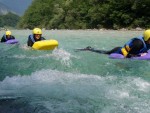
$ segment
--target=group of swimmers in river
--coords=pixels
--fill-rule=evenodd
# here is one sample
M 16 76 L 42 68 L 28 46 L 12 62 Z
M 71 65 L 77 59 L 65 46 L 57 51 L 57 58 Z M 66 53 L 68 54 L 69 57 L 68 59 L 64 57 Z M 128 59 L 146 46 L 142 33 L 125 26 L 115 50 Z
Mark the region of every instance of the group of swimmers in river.
M 33 31 L 34 32 L 30 35 L 28 37 L 27 45 L 31 47 L 32 47 L 34 43 L 38 41 L 45 40 L 45 39 L 46 38 L 42 37 L 42 30 L 39 28 L 34 28 Z M 5 42 L 9 40 L 15 39 L 16 38 L 12 35 L 10 34 L 12 34 L 11 31 L 7 30 L 1 39 L 1 42 Z
M 145 30 L 142 36 L 136 37 L 131 39 L 126 43 L 125 44 L 123 47 L 116 47 L 111 50 L 108 51 L 104 50 L 98 50 L 93 48 L 89 46 L 85 48 L 81 49 L 79 49 L 77 50 L 84 51 L 89 51 L 99 53 L 106 54 L 117 53 L 121 54 L 125 57 L 128 58 L 132 57 L 141 56 L 145 55 L 150 48 L 150 29 L 146 29 L 148 30 Z M 34 32 L 30 35 L 29 35 L 27 43 L 28 46 L 32 47 L 35 42 L 38 41 L 45 40 L 44 36 L 43 38 L 42 35 L 42 30 L 39 28 L 34 28 L 33 31 Z M 6 32 L 1 39 L 1 42 L 5 42 L 12 39 L 16 39 L 15 38 L 12 34 L 11 36 L 11 31 L 6 31 Z

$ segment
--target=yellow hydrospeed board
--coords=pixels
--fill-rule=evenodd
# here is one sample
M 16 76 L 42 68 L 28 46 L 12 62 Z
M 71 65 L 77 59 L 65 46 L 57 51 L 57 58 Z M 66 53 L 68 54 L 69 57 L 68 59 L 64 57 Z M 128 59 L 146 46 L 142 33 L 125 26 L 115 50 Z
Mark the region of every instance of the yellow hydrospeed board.
M 57 46 L 58 48 L 58 41 L 56 40 L 41 40 L 43 41 L 38 41 L 33 44 L 32 48 L 38 50 L 52 50 L 56 48 Z

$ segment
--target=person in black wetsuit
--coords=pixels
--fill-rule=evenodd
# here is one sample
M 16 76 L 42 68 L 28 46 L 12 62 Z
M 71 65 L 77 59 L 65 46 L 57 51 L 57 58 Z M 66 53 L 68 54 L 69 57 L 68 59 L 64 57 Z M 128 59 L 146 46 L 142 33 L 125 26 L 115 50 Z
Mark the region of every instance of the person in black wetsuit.
M 33 34 L 31 35 L 29 35 L 27 43 L 28 46 L 32 47 L 35 42 L 37 41 L 46 40 L 44 39 L 46 38 L 42 37 L 42 30 L 39 28 L 34 28 L 33 30 Z
M 7 30 L 6 32 L 1 39 L 1 42 L 5 42 L 9 40 L 15 39 L 15 38 L 12 34 L 11 36 L 11 31 Z
M 125 57 L 127 58 L 139 56 L 145 55 L 150 48 L 150 29 L 146 30 L 145 30 L 143 34 L 143 36 L 138 36 L 140 37 L 133 38 L 126 43 L 123 47 L 116 47 L 111 50 L 108 51 L 104 50 L 97 50 L 89 46 L 83 49 L 79 49 L 77 50 L 89 51 L 99 53 L 106 54 L 117 53 L 121 54 Z

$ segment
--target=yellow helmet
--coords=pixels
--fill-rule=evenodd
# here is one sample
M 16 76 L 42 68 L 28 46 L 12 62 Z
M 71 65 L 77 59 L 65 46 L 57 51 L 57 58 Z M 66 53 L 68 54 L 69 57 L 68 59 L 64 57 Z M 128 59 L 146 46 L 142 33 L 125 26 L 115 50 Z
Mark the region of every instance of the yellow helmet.
M 42 30 L 39 28 L 34 28 L 33 30 L 33 34 L 42 34 Z
M 144 36 L 144 40 L 147 41 L 150 37 L 150 29 L 146 30 L 145 29 L 143 36 Z
M 5 35 L 11 35 L 11 31 L 6 31 Z

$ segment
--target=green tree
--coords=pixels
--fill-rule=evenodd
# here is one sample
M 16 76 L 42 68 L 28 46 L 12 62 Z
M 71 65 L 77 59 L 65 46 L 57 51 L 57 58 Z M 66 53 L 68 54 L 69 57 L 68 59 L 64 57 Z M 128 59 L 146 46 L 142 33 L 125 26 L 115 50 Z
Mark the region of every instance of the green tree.
M 150 6 L 150 0 L 87 0 L 89 1 L 83 0 L 52 0 L 34 0 L 31 5 L 25 13 L 24 15 L 19 22 L 18 26 L 22 28 L 28 28 L 32 29 L 35 27 L 40 27 L 50 29 L 92 29 L 97 28 L 95 29 L 104 28 L 114 29 L 127 28 L 135 28 L 137 27 L 146 28 L 150 27 Z
M 16 27 L 16 26 L 19 21 L 20 17 L 18 15 L 11 13 L 9 13 L 5 15 L 1 15 L 0 18 L 0 27 L 8 26 L 9 27 Z

